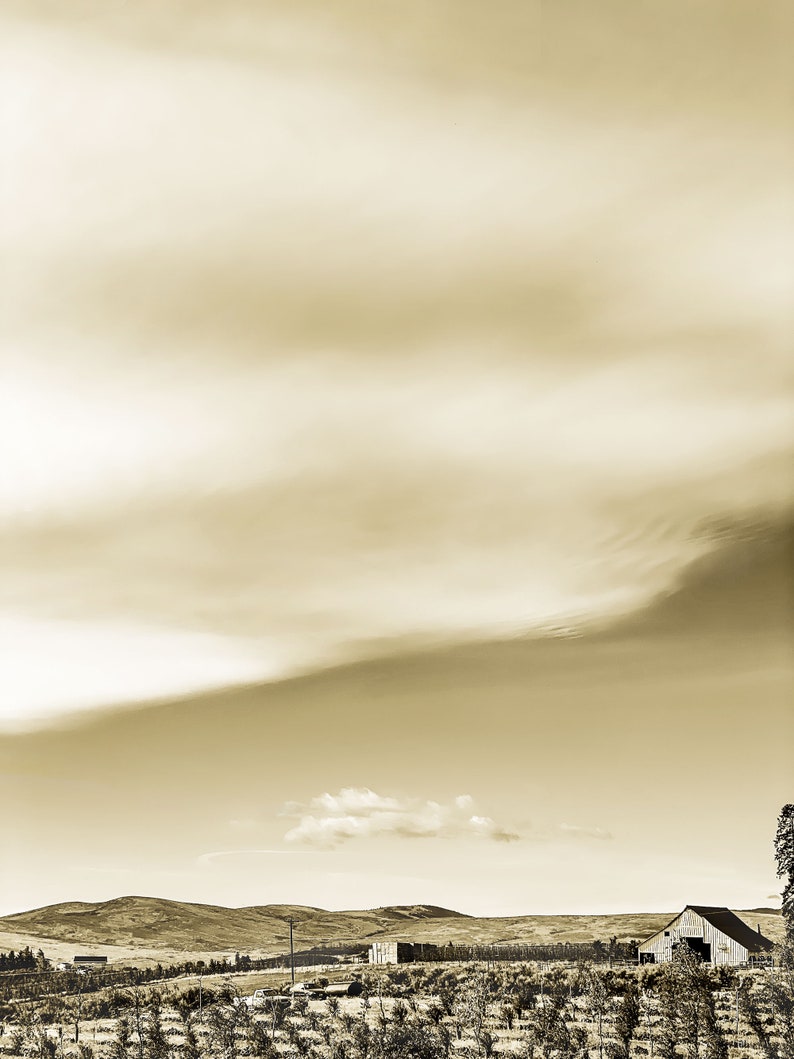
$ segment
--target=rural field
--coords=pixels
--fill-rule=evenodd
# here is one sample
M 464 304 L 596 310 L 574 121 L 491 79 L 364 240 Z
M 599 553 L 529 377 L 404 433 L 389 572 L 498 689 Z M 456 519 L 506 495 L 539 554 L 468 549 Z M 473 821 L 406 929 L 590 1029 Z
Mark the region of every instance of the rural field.
M 259 1056 L 268 1059 L 428 1059 L 502 1056 L 618 1059 L 638 1056 L 770 1059 L 794 1055 L 794 979 L 791 971 L 708 969 L 691 955 L 665 966 L 612 968 L 584 960 L 576 965 L 527 963 L 419 964 L 381 968 L 359 966 L 345 977 L 362 983 L 361 996 L 293 995 L 291 1000 L 265 999 L 261 1008 L 249 1008 L 240 998 L 263 985 L 286 992 L 290 977 L 282 973 L 231 974 L 205 979 L 190 974 L 171 981 L 103 988 L 93 992 L 4 1003 L 0 1054 L 11 1057 L 67 1056 L 71 1059 L 232 1059 L 237 1056 Z M 329 971 L 310 980 L 315 989 L 343 979 L 339 971 Z

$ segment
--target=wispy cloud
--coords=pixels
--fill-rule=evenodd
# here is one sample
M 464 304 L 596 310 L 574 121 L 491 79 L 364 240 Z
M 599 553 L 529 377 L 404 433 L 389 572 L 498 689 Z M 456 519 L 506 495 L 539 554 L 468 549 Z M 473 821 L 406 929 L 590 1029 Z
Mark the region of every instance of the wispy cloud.
M 511 842 L 520 838 L 518 834 L 502 826 L 490 817 L 476 813 L 474 801 L 470 795 L 460 795 L 447 804 L 434 801 L 381 796 L 369 788 L 342 788 L 337 794 L 323 793 L 304 806 L 293 802 L 284 807 L 284 815 L 298 817 L 298 823 L 286 833 L 285 840 L 291 843 L 308 845 L 321 848 L 333 848 L 353 839 L 389 836 L 405 839 L 428 838 L 475 837 L 500 842 Z
M 605 840 L 611 840 L 614 836 L 608 831 L 599 827 L 592 827 L 573 825 L 566 823 L 561 823 L 559 829 L 567 836 L 574 838 Z
M 119 656 L 98 693 L 80 673 L 67 682 L 54 664 L 27 679 L 12 665 L 1 695 L 11 722 L 127 698 L 281 675 L 372 652 L 374 641 L 463 639 L 564 630 L 633 610 L 673 586 L 686 565 L 710 546 L 696 535 L 703 520 L 777 506 L 791 498 L 782 463 L 791 446 L 792 400 L 787 394 L 791 288 L 788 138 L 773 132 L 781 98 L 767 52 L 779 42 L 756 12 L 738 35 L 757 69 L 731 104 L 715 113 L 695 88 L 734 82 L 702 65 L 722 61 L 713 35 L 740 32 L 723 17 L 686 28 L 705 44 L 679 48 L 677 19 L 631 39 L 652 40 L 668 110 L 637 112 L 625 102 L 659 90 L 657 77 L 639 79 L 620 47 L 587 86 L 587 108 L 570 107 L 569 80 L 615 12 L 575 19 L 543 11 L 543 37 L 557 32 L 565 46 L 524 61 L 533 33 L 508 31 L 533 5 L 507 1 L 496 20 L 478 4 L 442 3 L 456 23 L 455 45 L 400 22 L 395 54 L 373 42 L 398 29 L 380 5 L 327 16 L 238 0 L 211 13 L 161 3 L 135 5 L 140 37 L 133 43 L 122 5 L 104 21 L 73 16 L 81 0 L 63 0 L 57 17 L 21 0 L 1 34 L 8 156 L 4 234 L 14 266 L 4 306 L 10 376 L 0 387 L 0 449 L 11 454 L 0 483 L 0 549 L 9 558 L 0 605 L 16 623 L 21 652 L 42 654 L 42 636 L 61 654 Z M 158 639 L 161 677 L 134 689 L 131 681 L 146 633 Z M 168 629 L 211 635 L 192 663 L 172 664 Z M 96 652 L 94 628 L 113 622 L 114 650 Z M 489 91 L 455 94 L 461 80 L 483 76 Z
M 297 853 L 302 851 L 294 850 L 259 848 L 245 848 L 239 849 L 209 851 L 199 855 L 195 862 L 198 867 L 205 867 L 217 862 L 228 859 L 245 858 L 267 856 L 280 856 Z

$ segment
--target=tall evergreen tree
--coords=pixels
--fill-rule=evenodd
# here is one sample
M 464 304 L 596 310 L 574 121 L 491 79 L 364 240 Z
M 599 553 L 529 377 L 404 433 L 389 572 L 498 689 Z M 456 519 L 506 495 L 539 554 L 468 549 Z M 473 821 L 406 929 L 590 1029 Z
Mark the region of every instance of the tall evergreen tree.
M 777 865 L 777 874 L 784 880 L 782 894 L 782 911 L 785 923 L 786 937 L 783 956 L 784 965 L 794 969 L 794 804 L 783 805 L 778 818 L 775 840 L 775 854 Z

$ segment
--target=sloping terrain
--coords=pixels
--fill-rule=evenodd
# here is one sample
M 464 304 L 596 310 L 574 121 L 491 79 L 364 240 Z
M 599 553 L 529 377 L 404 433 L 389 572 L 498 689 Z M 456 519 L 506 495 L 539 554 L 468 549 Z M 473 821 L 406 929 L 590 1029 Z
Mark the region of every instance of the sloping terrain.
M 284 952 L 288 946 L 290 917 L 294 920 L 295 944 L 298 949 L 319 945 L 386 940 L 470 944 L 584 942 L 616 936 L 621 941 L 644 938 L 672 918 L 673 913 L 644 913 L 617 915 L 538 916 L 479 918 L 432 906 L 387 907 L 368 910 L 331 911 L 305 906 L 275 905 L 229 908 L 142 897 L 124 897 L 105 902 L 60 904 L 0 918 L 0 949 L 18 948 L 28 944 L 57 959 L 84 950 L 101 953 L 112 959 L 129 959 L 131 955 L 168 960 L 187 954 L 198 956 L 239 951 L 254 955 Z M 763 933 L 777 942 L 782 936 L 781 914 L 769 909 L 737 913 L 754 929 L 759 924 Z
M 237 950 L 244 951 L 282 949 L 288 942 L 290 917 L 303 946 L 363 939 L 370 937 L 414 932 L 413 927 L 451 919 L 472 922 L 471 917 L 431 906 L 413 906 L 344 912 L 332 912 L 307 906 L 273 905 L 257 907 L 229 908 L 142 897 L 124 897 L 101 903 L 71 903 L 54 905 L 0 919 L 0 929 L 87 945 L 141 946 L 189 951 Z

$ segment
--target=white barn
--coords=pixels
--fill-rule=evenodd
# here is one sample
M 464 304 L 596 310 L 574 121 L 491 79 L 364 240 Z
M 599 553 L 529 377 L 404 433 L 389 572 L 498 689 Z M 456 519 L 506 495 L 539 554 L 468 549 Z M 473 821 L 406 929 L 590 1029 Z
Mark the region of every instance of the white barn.
M 726 907 L 689 905 L 665 926 L 638 946 L 639 962 L 644 963 L 669 962 L 672 958 L 675 947 L 683 941 L 707 962 L 717 965 L 735 965 L 747 963 L 753 958 L 768 953 L 774 944 L 760 933 L 760 927 L 756 932 Z

